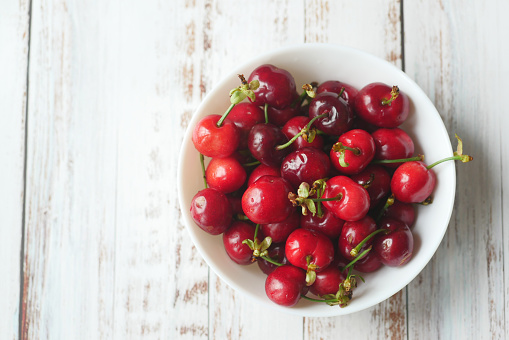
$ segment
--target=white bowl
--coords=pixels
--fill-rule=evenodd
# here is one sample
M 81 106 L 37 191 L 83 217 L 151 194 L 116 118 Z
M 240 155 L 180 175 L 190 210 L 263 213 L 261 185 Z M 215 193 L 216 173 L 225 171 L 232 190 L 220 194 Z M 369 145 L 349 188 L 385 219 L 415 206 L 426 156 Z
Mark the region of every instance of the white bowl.
M 418 85 L 400 70 L 391 64 L 370 54 L 354 49 L 336 45 L 324 44 L 302 44 L 294 46 L 282 48 L 260 55 L 227 75 L 205 98 L 196 111 L 188 127 L 180 153 L 178 173 L 179 198 L 184 222 L 195 245 L 201 255 L 217 275 L 234 289 L 259 303 L 286 312 L 303 316 L 312 316 L 316 317 L 345 315 L 371 307 L 385 300 L 403 288 L 421 272 L 436 251 L 447 229 L 454 203 L 456 180 L 455 166 L 453 162 L 446 162 L 434 168 L 437 176 L 437 184 L 433 194 L 435 202 L 428 206 L 417 206 L 417 219 L 413 230 L 415 243 L 413 257 L 409 263 L 399 268 L 384 267 L 373 273 L 364 275 L 366 282 L 361 282 L 355 291 L 351 303 L 345 308 L 334 307 L 302 299 L 295 307 L 289 308 L 276 305 L 267 298 L 264 289 L 266 275 L 261 272 L 256 264 L 245 266 L 238 265 L 229 259 L 223 247 L 222 237 L 209 235 L 196 226 L 190 215 L 190 203 L 194 195 L 203 188 L 203 183 L 198 153 L 194 148 L 191 138 L 193 128 L 202 117 L 211 114 L 222 114 L 229 105 L 229 90 L 239 85 L 237 74 L 242 73 L 247 77 L 258 65 L 269 63 L 287 70 L 294 76 L 297 86 L 314 81 L 338 80 L 351 84 L 359 89 L 371 82 L 382 82 L 392 85 L 398 85 L 401 91 L 407 95 L 412 103 L 409 117 L 402 127 L 413 139 L 416 145 L 416 153 L 423 153 L 428 163 L 453 155 L 448 134 L 439 114 L 432 103 Z

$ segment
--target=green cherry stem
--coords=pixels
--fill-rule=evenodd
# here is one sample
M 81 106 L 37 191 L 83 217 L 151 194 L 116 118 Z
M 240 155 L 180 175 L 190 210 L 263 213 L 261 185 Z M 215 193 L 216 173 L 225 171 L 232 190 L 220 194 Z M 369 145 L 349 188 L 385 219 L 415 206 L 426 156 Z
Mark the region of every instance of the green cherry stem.
M 255 162 L 246 163 L 242 164 L 242 166 L 247 167 L 249 167 L 261 164 L 259 161 L 253 161 Z
M 350 251 L 350 255 L 354 257 L 357 257 L 361 248 L 372 238 L 378 234 L 383 232 L 386 233 L 389 231 L 385 229 L 379 229 L 377 230 L 376 230 L 370 234 L 364 239 L 354 248 Z
M 377 164 L 383 164 L 398 163 L 402 162 L 419 161 L 423 161 L 424 159 L 424 155 L 417 155 L 419 156 L 409 158 L 401 159 L 397 159 L 389 160 L 391 159 L 379 160 L 373 160 L 372 163 Z
M 267 256 L 261 256 L 261 258 L 272 264 L 276 265 L 277 266 L 282 266 L 285 265 L 274 260 Z
M 280 145 L 276 146 L 276 150 L 281 150 L 289 146 L 299 137 L 304 133 L 309 130 L 311 126 L 317 119 L 325 117 L 329 114 L 328 113 L 324 113 L 324 114 L 317 116 L 310 120 L 310 122 L 298 133 L 293 137 L 287 143 Z
M 234 104 L 232 103 L 227 110 L 221 117 L 219 120 L 216 124 L 216 125 L 218 128 L 221 127 L 224 121 L 233 108 L 236 104 Z
M 338 99 L 339 97 L 340 99 L 343 94 L 345 90 L 345 87 L 342 87 L 338 95 Z
M 392 193 L 387 199 L 386 203 L 384 205 L 380 211 L 376 219 L 377 224 L 378 223 L 384 214 L 387 209 L 393 204 L 394 204 L 394 197 Z
M 388 105 L 390 106 L 393 100 L 394 101 L 399 95 L 399 90 L 398 86 L 393 86 L 390 93 L 391 95 L 391 97 L 387 99 L 383 99 L 382 101 L 382 105 Z
M 205 188 L 208 188 L 208 185 L 206 179 L 206 171 L 204 163 L 204 155 L 200 153 L 200 160 L 202 171 L 203 177 Z
M 343 196 L 344 195 L 340 194 L 338 196 L 330 198 L 312 198 L 311 200 L 314 202 L 319 202 L 330 201 L 334 201 L 341 200 Z
M 339 301 L 336 299 L 317 299 L 309 297 L 305 295 L 301 294 L 301 297 L 310 301 L 318 302 L 329 303 L 335 303 Z
M 464 159 L 464 155 L 456 155 L 458 156 L 453 156 L 445 158 L 434 163 L 426 167 L 428 170 L 441 163 L 452 160 L 459 160 L 463 162 L 465 162 Z M 471 158 L 467 161 L 469 161 L 473 160 L 473 157 L 469 156 L 467 156 Z
M 264 111 L 265 123 L 267 124 L 269 123 L 268 114 L 268 103 L 265 103 L 264 107 Z
M 260 226 L 260 224 L 256 224 L 254 235 L 254 240 L 256 240 Z
M 357 261 L 361 259 L 371 251 L 372 247 L 371 245 L 369 248 L 364 251 L 358 256 L 344 267 L 342 270 L 343 271 L 353 266 Z M 349 271 L 348 277 L 350 276 L 350 272 Z

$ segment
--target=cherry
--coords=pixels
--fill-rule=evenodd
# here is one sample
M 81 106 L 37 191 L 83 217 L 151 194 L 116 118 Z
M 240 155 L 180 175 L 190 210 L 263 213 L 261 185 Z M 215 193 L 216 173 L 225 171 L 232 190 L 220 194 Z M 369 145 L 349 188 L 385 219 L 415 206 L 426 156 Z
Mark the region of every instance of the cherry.
M 354 253 L 352 255 L 352 250 L 368 236 L 377 229 L 375 221 L 370 216 L 366 216 L 359 221 L 348 221 L 344 223 L 343 228 L 338 240 L 338 251 L 345 259 L 352 260 L 357 257 L 357 255 L 367 249 L 373 241 L 371 239 L 364 243 L 362 247 Z
M 338 142 L 334 144 L 330 152 L 331 161 L 335 168 L 341 173 L 350 175 L 360 173 L 371 161 L 375 154 L 375 144 L 373 139 L 369 133 L 363 130 L 358 129 L 354 129 L 343 134 L 339 137 Z
M 248 139 L 248 146 L 249 150 L 253 156 L 255 158 L 263 164 L 271 166 L 279 166 L 282 160 L 290 151 L 288 148 L 280 149 L 276 148 L 277 146 L 288 142 L 287 138 L 277 126 L 264 123 L 255 125 L 250 131 Z
M 401 164 L 395 171 L 391 180 L 391 190 L 395 198 L 400 201 L 406 203 L 419 203 L 425 201 L 431 194 L 434 188 L 436 181 L 436 176 L 433 170 L 427 168 L 426 164 L 421 161 L 412 161 Z
M 193 131 L 192 140 L 194 145 L 198 152 L 206 156 L 214 158 L 227 157 L 231 155 L 237 148 L 239 144 L 240 136 L 239 132 L 233 122 L 227 118 L 226 118 L 220 126 L 217 125 L 222 116 L 217 115 L 208 115 L 198 122 Z
M 306 277 L 306 273 L 303 269 L 290 265 L 278 266 L 272 273 L 267 276 L 265 283 L 265 292 L 269 299 L 277 304 L 289 307 L 296 305 L 301 298 L 301 294 L 305 294 L 307 290 L 305 279 Z
M 409 99 L 405 94 L 400 92 L 397 86 L 392 87 L 382 83 L 371 83 L 362 88 L 358 93 L 353 103 L 354 109 L 360 118 L 369 123 L 381 127 L 390 128 L 394 128 L 402 124 L 408 116 L 409 112 Z
M 414 206 L 410 203 L 405 203 L 395 200 L 394 199 L 394 203 L 387 208 L 384 213 L 383 216 L 401 221 L 410 227 L 414 224 L 416 215 Z
M 288 237 L 285 247 L 285 251 L 286 257 L 290 263 L 297 267 L 302 268 L 306 270 L 306 283 L 309 287 L 315 281 L 316 273 L 326 268 L 334 259 L 334 250 L 332 242 L 328 237 L 321 233 L 305 229 L 299 228 L 292 232 Z
M 287 121 L 285 125 L 282 127 L 282 131 L 289 140 L 302 131 L 303 128 L 307 126 L 311 119 L 309 117 L 301 116 L 296 116 Z M 308 147 L 313 147 L 318 149 L 322 149 L 324 145 L 323 136 L 316 135 L 311 143 L 309 141 L 300 136 L 291 144 L 290 148 L 294 151 L 301 148 Z
M 252 103 L 248 102 L 243 102 L 234 106 L 228 116 L 228 119 L 233 122 L 239 131 L 240 138 L 239 147 L 241 149 L 247 149 L 247 144 L 248 136 L 250 131 L 253 126 L 259 123 L 263 123 L 265 121 L 264 114 L 263 110 L 258 106 Z
M 272 106 L 267 106 L 267 113 L 268 121 L 273 124 L 277 126 L 284 126 L 287 121 L 296 116 L 300 114 L 300 106 L 294 105 L 299 98 L 299 96 L 296 92 L 291 105 L 280 109 Z
M 292 188 L 290 184 L 281 177 L 269 176 L 263 176 L 247 188 L 242 197 L 242 207 L 245 214 L 252 222 L 262 224 L 281 222 L 285 220 L 294 210 L 292 203 L 288 199 L 288 195 Z
M 301 215 L 300 220 L 300 226 L 305 229 L 321 232 L 330 238 L 333 239 L 337 238 L 340 234 L 343 227 L 344 221 L 331 212 L 325 208 L 322 208 L 323 214 L 321 217 L 317 214 L 314 215 L 310 214 L 305 215 Z
M 210 162 L 206 170 L 206 179 L 209 186 L 218 190 L 224 193 L 230 193 L 239 189 L 245 182 L 247 176 L 245 170 L 235 157 L 228 157 L 224 158 L 213 158 Z
M 386 233 L 382 233 L 376 236 L 373 242 L 373 250 L 377 255 L 383 264 L 394 267 L 400 266 L 408 262 L 412 256 L 413 248 L 413 236 L 408 226 L 402 222 L 394 219 L 384 218 L 379 224 L 380 228 L 389 231 Z
M 388 129 L 386 128 L 382 128 L 373 132 L 372 134 L 376 147 L 375 159 L 380 160 L 388 160 L 403 159 L 411 157 L 414 152 L 414 144 L 411 138 L 405 131 L 399 128 Z M 389 163 L 383 165 L 390 167 L 396 167 L 402 163 Z
M 244 213 L 242 209 L 241 201 L 241 197 L 239 197 L 235 195 L 229 194 L 228 196 L 227 194 L 228 201 L 229 201 L 232 208 L 232 212 L 234 216 L 239 214 L 243 215 Z
M 344 176 L 335 176 L 328 180 L 322 198 L 327 199 L 332 199 L 329 201 L 323 201 L 323 205 L 329 210 L 333 212 L 338 217 L 346 221 L 356 221 L 362 219 L 367 213 L 369 209 L 370 203 L 369 195 L 365 188 L 358 184 L 348 177 Z
M 261 106 L 267 104 L 278 109 L 282 109 L 291 105 L 295 97 L 296 89 L 294 78 L 288 71 L 269 64 L 265 64 L 256 68 L 250 75 L 248 81 L 259 80 L 259 87 L 254 92 L 256 97 L 254 104 Z
M 357 94 L 358 90 L 349 84 L 338 81 L 330 80 L 319 85 L 316 91 L 317 94 L 324 92 L 329 92 L 339 94 L 341 93 L 341 98 L 345 100 L 347 104 L 351 105 L 353 100 Z
M 360 272 L 364 273 L 368 273 L 373 272 L 379 269 L 383 265 L 379 258 L 377 256 L 373 251 L 370 251 L 363 257 L 357 261 L 354 265 L 354 269 Z
M 339 98 L 337 94 L 328 92 L 324 92 L 317 95 L 311 102 L 309 108 L 309 117 L 313 118 L 323 114 L 327 114 L 327 116 L 319 119 L 315 122 L 315 126 L 326 134 L 338 136 L 344 133 L 350 129 L 353 123 L 354 115 L 350 108 L 343 99 Z
M 207 233 L 214 235 L 218 235 L 224 232 L 232 224 L 232 208 L 228 199 L 224 194 L 217 190 L 212 188 L 207 188 L 198 192 L 193 198 L 191 204 L 191 215 L 196 224 Z
M 257 180 L 261 177 L 267 175 L 275 176 L 277 177 L 281 177 L 281 173 L 280 168 L 279 166 L 270 166 L 263 164 L 261 164 L 258 166 L 252 171 L 248 180 L 248 186 L 252 185 Z
M 260 269 L 267 275 L 271 273 L 278 267 L 281 265 L 289 264 L 285 256 L 285 244 L 272 244 L 268 250 L 267 257 L 262 257 L 257 260 L 257 263 Z M 266 258 L 270 258 L 273 262 L 269 262 Z M 274 262 L 277 263 L 279 264 L 274 264 Z
M 345 274 L 341 272 L 339 268 L 335 267 L 329 267 L 320 272 L 316 273 L 316 279 L 314 283 L 309 287 L 310 292 L 318 296 L 322 296 L 328 294 L 335 294 L 338 290 L 340 284 L 345 280 L 346 276 Z
M 366 188 L 370 198 L 370 209 L 375 207 L 381 200 L 383 198 L 389 193 L 390 189 L 391 176 L 390 175 L 385 168 L 379 165 L 370 164 L 361 172 L 357 174 L 350 176 L 354 181 L 359 184 Z
M 244 244 L 243 241 L 247 239 L 254 239 L 255 227 L 247 222 L 235 221 L 223 234 L 223 241 L 224 247 L 229 257 L 236 263 L 242 265 L 247 265 L 253 263 L 252 258 L 253 252 L 248 245 Z
M 278 243 L 285 242 L 290 234 L 299 227 L 300 219 L 300 214 L 295 210 L 284 221 L 265 224 L 261 224 L 260 228 L 263 234 L 264 235 L 272 238 L 272 243 Z
M 330 168 L 330 161 L 328 156 L 321 150 L 314 148 L 302 148 L 291 153 L 284 158 L 281 165 L 281 176 L 289 182 L 296 190 L 302 182 L 312 183 L 316 180 L 324 178 L 328 176 Z

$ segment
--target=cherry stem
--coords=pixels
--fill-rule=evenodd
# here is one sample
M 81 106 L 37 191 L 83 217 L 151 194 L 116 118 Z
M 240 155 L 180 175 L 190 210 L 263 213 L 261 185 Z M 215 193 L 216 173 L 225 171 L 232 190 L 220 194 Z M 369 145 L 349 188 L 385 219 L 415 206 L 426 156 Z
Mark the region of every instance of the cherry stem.
M 269 123 L 268 114 L 268 103 L 265 103 L 264 108 L 265 123 L 267 124 Z
M 339 97 L 340 99 L 343 94 L 345 90 L 345 87 L 342 87 L 338 95 L 338 99 Z
M 242 166 L 247 167 L 253 166 L 261 164 L 261 162 L 259 161 L 252 161 L 254 162 L 246 163 L 242 164 Z
M 310 301 L 318 302 L 329 303 L 327 302 L 335 303 L 339 301 L 336 299 L 317 299 L 309 297 L 305 295 L 301 294 L 301 297 Z
M 401 159 L 391 159 L 377 160 L 373 160 L 372 163 L 377 164 L 383 164 L 398 163 L 402 162 L 419 161 L 423 161 L 424 159 L 424 155 L 417 155 L 419 156 L 409 158 Z
M 282 266 L 285 265 L 274 260 L 267 256 L 261 256 L 261 258 L 272 264 L 276 265 L 277 266 Z
M 258 232 L 259 230 L 260 224 L 256 224 L 254 235 L 253 239 L 254 238 L 253 242 L 254 241 L 256 241 Z
M 200 160 L 202 171 L 203 177 L 205 188 L 208 188 L 208 185 L 206 179 L 206 171 L 204 163 L 204 155 L 200 153 Z
M 359 148 L 355 148 L 349 147 L 340 142 L 338 143 L 340 144 L 337 148 L 337 151 L 336 150 L 336 148 L 334 151 L 338 152 L 345 151 L 343 150 L 348 150 L 352 152 L 357 156 L 361 154 L 361 150 Z
M 382 217 L 387 209 L 393 204 L 394 204 L 394 196 L 391 194 L 387 199 L 386 203 L 384 205 L 378 215 L 376 219 L 376 222 L 380 222 L 379 221 Z
M 370 234 L 364 239 L 354 248 L 350 251 L 350 255 L 354 257 L 357 257 L 361 248 L 372 238 L 376 235 L 382 232 L 388 233 L 387 232 L 389 231 L 385 229 L 379 229 L 377 230 L 376 230 Z
M 231 104 L 225 113 L 224 113 L 216 124 L 216 125 L 218 128 L 221 127 L 224 121 L 233 108 L 236 104 Z
M 393 86 L 390 93 L 391 95 L 391 97 L 387 99 L 383 99 L 382 101 L 382 105 L 388 105 L 390 106 L 393 100 L 394 100 L 398 97 L 399 93 L 399 89 L 398 86 Z
M 344 267 L 342 270 L 343 271 L 353 266 L 356 262 L 364 257 L 370 250 L 371 252 L 372 246 L 369 247 L 369 248 L 364 251 L 358 256 Z M 350 271 L 347 277 L 348 279 L 350 276 Z
M 311 126 L 317 119 L 326 117 L 328 114 L 329 113 L 324 113 L 324 114 L 317 116 L 311 119 L 309 123 L 298 133 L 293 137 L 287 143 L 280 145 L 276 146 L 276 150 L 281 150 L 289 146 L 298 138 L 304 133 L 309 130 Z
M 428 170 L 441 163 L 452 160 L 462 160 L 462 155 L 456 155 L 458 156 L 453 156 L 445 158 L 434 163 L 426 167 Z
M 237 214 L 236 216 L 238 220 L 245 221 L 249 221 L 249 218 L 245 215 L 241 214 Z
M 334 201 L 341 200 L 343 196 L 341 193 L 338 196 L 330 198 L 312 198 L 311 200 L 314 202 Z

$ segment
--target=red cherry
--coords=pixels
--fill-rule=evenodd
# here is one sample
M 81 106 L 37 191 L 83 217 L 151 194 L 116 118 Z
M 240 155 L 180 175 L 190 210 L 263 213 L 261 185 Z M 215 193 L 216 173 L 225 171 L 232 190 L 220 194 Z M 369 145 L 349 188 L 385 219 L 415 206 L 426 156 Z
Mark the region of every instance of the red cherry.
M 239 221 L 235 221 L 223 234 L 223 241 L 224 247 L 229 257 L 236 263 L 242 265 L 247 265 L 253 263 L 252 258 L 253 250 L 250 249 L 248 245 L 242 243 L 244 240 L 249 239 L 254 240 L 255 227 L 253 225 Z M 262 235 L 258 235 L 259 238 L 263 239 Z
M 385 211 L 383 216 L 394 219 L 399 220 L 403 222 L 410 227 L 414 224 L 416 215 L 414 206 L 410 203 L 405 203 L 395 200 L 393 204 L 388 207 Z
M 208 157 L 217 158 L 230 156 L 237 148 L 239 144 L 240 135 L 234 123 L 230 120 L 227 117 L 219 128 L 217 123 L 221 117 L 220 115 L 209 115 L 200 120 L 193 131 L 192 140 L 194 145 L 198 152 Z
M 406 203 L 420 203 L 427 199 L 431 194 L 434 188 L 436 181 L 436 175 L 432 169 L 427 169 L 426 164 L 420 161 L 412 161 L 401 164 L 395 171 L 391 180 L 391 190 L 395 198 L 400 201 Z
M 364 130 L 354 129 L 343 134 L 339 137 L 338 142 L 332 148 L 330 152 L 331 161 L 335 168 L 341 173 L 350 175 L 361 172 L 372 160 L 375 154 L 375 144 L 370 134 Z
M 316 274 L 316 278 L 314 283 L 309 288 L 310 292 L 318 296 L 322 296 L 328 294 L 336 294 L 339 288 L 340 283 L 344 281 L 347 276 L 341 272 L 339 268 L 335 267 L 329 267 L 324 270 Z
M 307 126 L 311 119 L 309 117 L 301 116 L 296 116 L 287 121 L 285 125 L 282 127 L 282 131 L 289 140 L 299 133 L 300 133 L 303 128 Z M 323 149 L 324 143 L 322 136 L 316 135 L 313 141 L 310 143 L 300 136 L 288 147 L 293 151 L 301 148 L 308 147 L 313 147 L 319 149 Z
M 343 99 L 339 98 L 337 94 L 328 92 L 324 92 L 317 95 L 311 102 L 309 108 L 309 116 L 311 119 L 320 115 L 327 113 L 328 117 L 319 118 L 314 124 L 318 129 L 326 133 L 326 134 L 338 136 L 344 133 L 350 129 L 353 123 L 354 114 L 350 108 Z
M 368 273 L 373 272 L 379 269 L 383 264 L 374 252 L 375 251 L 370 251 L 363 257 L 357 261 L 354 265 L 354 269 L 360 272 L 364 273 Z
M 197 225 L 206 232 L 213 235 L 217 235 L 222 233 L 232 224 L 232 208 L 228 199 L 224 194 L 217 190 L 212 188 L 208 188 L 200 191 L 193 197 L 191 204 L 191 216 Z
M 259 81 L 260 85 L 258 89 L 254 91 L 256 99 L 254 103 L 259 106 L 267 104 L 278 109 L 282 109 L 291 105 L 296 92 L 296 86 L 293 76 L 287 71 L 270 64 L 266 64 L 258 67 L 253 71 L 249 77 L 248 82 L 255 80 Z
M 247 144 L 248 136 L 250 131 L 253 126 L 259 123 L 263 123 L 265 119 L 263 110 L 258 106 L 252 103 L 246 102 L 242 102 L 235 105 L 228 115 L 228 119 L 232 121 L 235 125 L 239 131 L 240 139 L 239 145 L 239 149 L 247 149 Z
M 390 189 L 391 176 L 390 175 L 385 168 L 380 165 L 370 164 L 361 172 L 350 177 L 357 183 L 365 187 L 370 197 L 370 209 L 375 207 L 381 200 L 383 198 L 389 193 Z
M 324 92 L 330 92 L 335 93 L 339 95 L 342 91 L 341 98 L 345 100 L 347 104 L 351 105 L 353 100 L 357 94 L 358 90 L 349 84 L 338 81 L 330 80 L 319 85 L 316 91 L 317 94 Z
M 231 195 L 227 195 L 227 197 L 229 201 L 232 208 L 232 211 L 233 215 L 241 214 L 243 215 L 244 213 L 242 209 L 241 201 L 241 197 L 236 196 L 229 194 Z
M 291 153 L 284 158 L 281 165 L 281 176 L 289 182 L 296 190 L 303 181 L 311 185 L 315 180 L 322 179 L 328 176 L 330 168 L 330 161 L 328 156 L 321 150 L 314 148 L 302 148 Z
M 290 105 L 281 109 L 276 108 L 272 106 L 267 106 L 267 111 L 268 121 L 273 124 L 280 127 L 284 126 L 289 120 L 300 114 L 300 107 L 292 103 L 299 99 L 299 95 L 296 92 L 293 100 L 291 105 Z
M 409 112 L 409 101 L 407 96 L 396 87 L 392 87 L 382 83 L 371 83 L 361 89 L 355 98 L 354 103 L 355 112 L 365 121 L 380 127 L 394 128 L 402 124 L 408 116 Z
M 389 230 L 388 234 L 378 234 L 373 242 L 373 250 L 384 265 L 395 267 L 400 266 L 408 262 L 412 256 L 413 248 L 413 236 L 408 226 L 402 222 L 394 219 L 384 218 L 380 223 L 380 228 Z
M 342 231 L 340 236 L 338 240 L 338 251 L 343 257 L 347 259 L 352 260 L 357 256 L 351 256 L 351 251 L 362 241 L 369 235 L 377 229 L 375 221 L 369 216 L 365 216 L 364 218 L 358 221 L 348 221 L 344 223 Z M 357 253 L 358 254 L 362 253 L 365 250 L 372 244 L 372 238 L 365 243 Z
M 327 209 L 332 211 L 337 217 L 346 221 L 356 221 L 362 219 L 368 212 L 370 204 L 370 200 L 368 192 L 361 186 L 348 177 L 344 176 L 335 176 L 328 180 L 322 198 L 330 199 L 339 198 L 338 200 L 321 202 Z
M 283 265 L 288 264 L 288 262 L 285 256 L 284 244 L 274 244 L 269 247 L 268 251 L 267 256 L 274 261 Z M 267 275 L 273 272 L 279 266 L 272 263 L 260 257 L 257 261 L 259 268 Z
M 372 134 L 376 147 L 375 159 L 380 160 L 386 160 L 405 159 L 411 157 L 414 152 L 414 143 L 408 134 L 403 130 L 399 128 L 389 129 L 384 128 L 374 131 Z M 383 165 L 385 166 L 394 168 L 403 163 L 388 163 Z
M 224 193 L 230 193 L 239 189 L 244 183 L 247 177 L 245 169 L 243 167 L 235 157 L 227 157 L 225 158 L 213 158 L 207 167 L 206 172 L 206 179 L 209 186 L 218 190 Z
M 337 238 L 340 234 L 343 227 L 344 221 L 328 210 L 324 207 L 322 207 L 323 216 L 319 217 L 317 213 L 313 216 L 310 212 L 306 215 L 301 215 L 300 222 L 300 226 L 305 229 L 311 230 L 323 233 L 330 238 L 333 239 Z
M 291 151 L 288 147 L 280 150 L 276 149 L 277 146 L 287 143 L 288 141 L 286 137 L 279 128 L 271 124 L 257 124 L 250 130 L 248 141 L 248 146 L 249 150 L 253 156 L 255 158 L 262 163 L 271 166 L 279 166 L 283 158 Z
M 248 186 L 252 185 L 257 180 L 261 177 L 267 175 L 279 177 L 281 177 L 280 167 L 278 166 L 270 166 L 263 164 L 261 164 L 258 166 L 252 171 L 248 180 Z
M 301 297 L 301 295 L 308 291 L 305 282 L 306 274 L 304 270 L 290 265 L 285 265 L 277 268 L 266 277 L 265 288 L 266 294 L 270 300 L 280 305 L 291 307 L 297 304 Z
M 280 177 L 270 176 L 263 176 L 245 190 L 242 199 L 242 207 L 245 214 L 253 223 L 264 224 L 280 222 L 284 221 L 294 210 L 292 203 L 288 200 L 288 193 L 292 191 L 292 187 L 287 181 Z
M 300 219 L 300 215 L 297 210 L 294 210 L 287 219 L 280 222 L 277 222 L 265 224 L 261 224 L 260 228 L 263 234 L 264 235 L 272 238 L 272 242 L 275 243 L 285 242 L 290 234 L 299 227 Z

